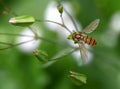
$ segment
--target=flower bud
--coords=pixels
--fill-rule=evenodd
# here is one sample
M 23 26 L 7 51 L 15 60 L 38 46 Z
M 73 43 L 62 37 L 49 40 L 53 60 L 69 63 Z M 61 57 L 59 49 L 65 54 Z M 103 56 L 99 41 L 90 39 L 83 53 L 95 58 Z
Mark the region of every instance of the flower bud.
M 57 7 L 58 10 L 61 15 L 63 12 L 63 7 L 60 3 Z
M 76 85 L 82 85 L 87 83 L 87 78 L 84 74 L 78 73 L 71 71 L 70 72 L 70 77 Z
M 23 16 L 14 17 L 9 20 L 9 23 L 17 26 L 28 26 L 34 23 L 35 22 L 35 18 L 31 16 L 27 15 L 23 15 Z
M 38 60 L 42 62 L 48 62 L 48 57 L 47 59 L 48 55 L 42 51 L 38 51 L 36 48 L 33 52 L 33 53 Z

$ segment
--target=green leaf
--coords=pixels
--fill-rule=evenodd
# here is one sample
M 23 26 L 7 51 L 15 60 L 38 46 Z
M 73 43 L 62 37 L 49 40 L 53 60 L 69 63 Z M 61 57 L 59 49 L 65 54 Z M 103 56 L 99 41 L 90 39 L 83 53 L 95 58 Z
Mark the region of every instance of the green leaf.
M 9 23 L 17 26 L 28 26 L 34 23 L 35 22 L 35 18 L 32 16 L 27 15 L 23 15 L 23 16 L 14 17 L 9 20 Z

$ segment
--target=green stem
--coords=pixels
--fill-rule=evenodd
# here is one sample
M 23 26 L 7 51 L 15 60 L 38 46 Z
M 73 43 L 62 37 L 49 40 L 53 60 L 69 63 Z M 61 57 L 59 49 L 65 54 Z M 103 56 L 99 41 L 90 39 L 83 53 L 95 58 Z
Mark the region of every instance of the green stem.
M 19 36 L 30 37 L 34 37 L 30 35 L 19 34 L 9 33 L 0 33 L 0 35 L 4 35 L 15 36 Z
M 71 51 L 67 53 L 66 53 L 63 55 L 59 57 L 51 59 L 52 60 L 57 60 L 62 58 L 66 56 L 71 54 L 77 50 L 79 49 L 77 48 L 76 48 Z
M 43 68 L 45 68 L 49 66 L 58 61 L 58 59 L 60 59 L 67 56 L 71 54 L 77 50 L 79 49 L 77 48 L 73 49 L 72 51 L 65 53 L 65 54 L 55 58 L 50 59 L 50 61 L 43 65 Z
M 60 17 L 64 28 L 72 34 L 71 30 L 65 25 L 64 20 L 62 16 L 62 14 L 60 14 Z
M 31 39 L 33 40 L 30 40 L 22 42 L 16 44 L 12 44 L 12 43 L 9 44 L 5 43 L 8 45 L 10 46 L 4 48 L 0 48 L 0 50 L 3 50 L 15 47 L 19 45 L 20 45 L 33 41 L 35 39 Z
M 78 28 L 76 24 L 76 23 L 73 18 L 64 7 L 64 10 L 71 20 L 77 32 L 79 32 Z
M 12 45 L 12 43 L 2 42 L 0 42 L 0 44 L 8 45 Z
M 37 37 L 37 38 L 47 42 L 50 43 L 59 45 L 63 46 L 67 46 L 67 47 L 71 45 L 66 44 L 68 45 L 61 43 L 63 42 L 59 42 L 51 40 L 47 38 L 41 37 Z
M 70 33 L 72 33 L 65 25 L 54 21 L 48 20 L 40 20 L 36 19 L 36 21 L 41 22 L 49 22 L 59 25 L 64 28 Z
M 29 30 L 34 34 L 34 38 L 37 39 L 38 37 L 37 31 L 36 33 L 35 30 L 33 30 L 31 26 L 28 26 Z
M 49 39 L 47 38 L 41 37 L 37 35 L 36 39 L 39 39 L 45 41 L 49 43 L 56 44 L 62 46 L 68 47 L 71 46 L 67 44 L 67 45 L 61 42 L 57 42 Z M 7 33 L 0 33 L 0 35 L 4 35 L 15 36 L 19 36 L 24 37 L 22 36 L 27 37 L 35 38 L 35 36 L 28 35 L 20 34 Z M 0 44 L 4 44 L 9 45 L 13 43 L 0 42 Z M 35 39 L 34 38 L 34 40 L 35 40 Z
M 62 16 L 62 14 L 60 14 L 60 17 L 63 25 L 65 25 L 64 20 Z

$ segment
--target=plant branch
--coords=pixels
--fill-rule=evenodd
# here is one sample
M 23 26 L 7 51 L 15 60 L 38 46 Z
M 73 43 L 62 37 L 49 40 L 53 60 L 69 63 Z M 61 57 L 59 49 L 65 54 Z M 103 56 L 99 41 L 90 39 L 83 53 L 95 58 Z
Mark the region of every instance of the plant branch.
M 34 37 L 30 35 L 19 34 L 9 33 L 0 33 L 0 35 L 4 35 L 15 36 L 19 36 L 30 37 Z
M 72 51 L 65 53 L 65 54 L 55 58 L 50 59 L 50 61 L 43 65 L 43 68 L 49 67 L 49 66 L 58 61 L 58 59 L 60 59 L 67 56 L 71 54 L 77 50 L 79 49 L 77 48 L 73 49 Z
M 71 20 L 77 32 L 79 32 L 78 28 L 76 24 L 76 23 L 73 18 L 64 7 L 64 10 Z
M 49 43 L 56 44 L 62 46 L 69 47 L 71 45 L 67 44 L 67 45 L 61 42 L 58 42 L 47 38 L 41 37 L 37 35 L 37 37 L 30 35 L 19 34 L 9 33 L 0 33 L 0 35 L 6 35 L 11 36 L 15 36 L 28 37 L 39 39 L 45 41 Z M 13 43 L 0 42 L 0 44 L 4 44 L 9 45 Z
M 36 21 L 41 22 L 49 22 L 59 25 L 64 28 L 70 33 L 72 33 L 65 25 L 58 22 L 53 21 L 49 20 L 40 20 L 36 19 Z
M 0 48 L 0 50 L 3 50 L 15 47 L 19 45 L 20 45 L 33 41 L 35 39 L 31 39 L 33 40 L 30 40 L 22 42 L 16 44 L 8 43 L 10 44 L 5 43 L 8 45 L 10 46 L 4 48 Z

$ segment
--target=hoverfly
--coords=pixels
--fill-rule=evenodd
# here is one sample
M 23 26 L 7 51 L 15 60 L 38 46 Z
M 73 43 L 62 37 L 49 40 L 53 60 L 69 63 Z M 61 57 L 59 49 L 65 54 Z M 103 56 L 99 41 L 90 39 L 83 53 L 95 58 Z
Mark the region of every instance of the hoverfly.
M 82 31 L 80 32 L 76 31 L 78 32 L 73 31 L 68 37 L 68 39 L 73 40 L 75 44 L 76 42 L 79 46 L 80 52 L 82 59 L 88 60 L 86 59 L 88 59 L 87 50 L 85 46 L 85 44 L 92 45 L 93 46 L 97 44 L 96 40 L 90 36 L 86 35 L 94 31 L 97 27 L 100 21 L 101 20 L 97 19 L 93 21 Z

